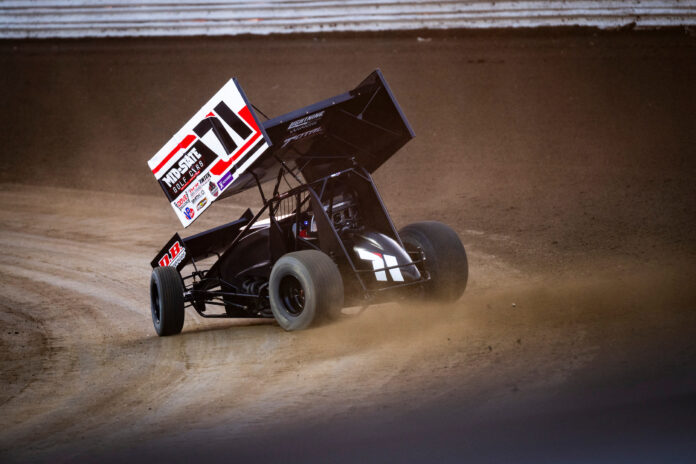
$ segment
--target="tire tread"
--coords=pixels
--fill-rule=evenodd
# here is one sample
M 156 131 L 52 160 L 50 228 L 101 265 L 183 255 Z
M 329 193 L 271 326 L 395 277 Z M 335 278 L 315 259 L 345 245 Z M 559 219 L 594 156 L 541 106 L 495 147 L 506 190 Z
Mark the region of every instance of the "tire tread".
M 468 261 L 466 252 L 458 236 L 454 230 L 445 224 L 435 221 L 424 221 L 407 225 L 398 232 L 405 245 L 417 245 L 422 248 L 426 256 L 426 267 L 431 274 L 432 282 L 425 285 L 426 295 L 434 300 L 442 302 L 454 302 L 464 293 L 468 280 Z
M 306 271 L 313 284 L 316 294 L 315 315 L 310 319 L 303 318 L 303 322 L 298 324 L 286 324 L 276 313 L 276 318 L 283 328 L 287 330 L 298 330 L 306 328 L 314 321 L 323 321 L 336 318 L 342 309 L 344 300 L 344 294 L 342 278 L 337 266 L 329 256 L 319 250 L 303 250 L 289 253 L 281 257 L 276 264 L 281 263 L 291 263 L 295 266 L 299 265 L 298 269 Z M 272 271 L 271 276 L 271 283 L 275 279 Z M 274 315 L 278 309 L 276 308 Z
M 185 315 L 184 306 L 183 287 L 179 273 L 174 267 L 158 267 L 153 270 L 152 279 L 154 281 L 159 292 L 160 310 L 160 327 L 158 328 L 153 316 L 153 322 L 157 331 L 159 336 L 166 336 L 180 333 L 183 327 Z

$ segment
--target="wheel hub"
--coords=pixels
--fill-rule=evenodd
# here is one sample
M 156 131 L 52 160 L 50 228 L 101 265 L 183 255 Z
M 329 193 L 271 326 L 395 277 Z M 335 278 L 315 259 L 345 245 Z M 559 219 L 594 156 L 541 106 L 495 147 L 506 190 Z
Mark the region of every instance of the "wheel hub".
M 287 275 L 281 279 L 279 289 L 280 297 L 288 312 L 293 315 L 296 316 L 302 313 L 305 303 L 305 294 L 301 284 L 297 278 L 291 275 Z

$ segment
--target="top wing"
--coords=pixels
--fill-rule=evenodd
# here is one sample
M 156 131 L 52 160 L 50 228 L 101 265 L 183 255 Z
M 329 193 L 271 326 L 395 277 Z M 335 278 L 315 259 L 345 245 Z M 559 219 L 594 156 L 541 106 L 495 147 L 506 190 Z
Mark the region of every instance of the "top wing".
M 241 176 L 269 148 L 270 143 L 264 129 L 259 123 L 241 88 L 235 79 L 231 79 L 149 160 L 148 164 L 181 222 L 186 228 Z

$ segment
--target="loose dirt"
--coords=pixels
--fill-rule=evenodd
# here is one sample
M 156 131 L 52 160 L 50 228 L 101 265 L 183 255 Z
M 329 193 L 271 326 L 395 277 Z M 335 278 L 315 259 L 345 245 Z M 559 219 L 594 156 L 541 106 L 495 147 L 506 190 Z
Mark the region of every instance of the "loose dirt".
M 25 42 L 0 43 L 3 146 L 0 173 L 0 373 L 0 457 L 4 462 L 41 461 L 250 460 L 336 462 L 374 461 L 613 462 L 618 460 L 680 462 L 696 451 L 696 246 L 696 188 L 694 183 L 696 134 L 696 40 L 677 32 L 436 35 L 427 43 L 414 36 Z M 149 260 L 180 226 L 146 167 L 146 161 L 227 78 L 237 76 L 253 103 L 273 116 L 350 89 L 374 68 L 380 66 L 418 136 L 376 173 L 375 179 L 397 226 L 432 218 L 454 226 L 469 252 L 471 280 L 465 296 L 452 307 L 381 305 L 327 326 L 288 334 L 273 323 L 238 320 L 209 322 L 188 311 L 181 336 L 156 338 L 149 315 Z M 182 234 L 191 234 L 235 218 L 258 200 L 245 194 L 219 203 Z

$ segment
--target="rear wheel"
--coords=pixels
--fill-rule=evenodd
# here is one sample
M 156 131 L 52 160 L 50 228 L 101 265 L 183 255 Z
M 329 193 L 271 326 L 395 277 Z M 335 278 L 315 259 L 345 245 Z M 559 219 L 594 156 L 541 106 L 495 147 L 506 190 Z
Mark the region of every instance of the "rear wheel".
M 155 268 L 152 273 L 150 287 L 152 319 L 156 331 L 159 336 L 166 336 L 180 333 L 183 327 L 184 321 L 184 299 L 183 294 L 184 290 L 180 275 L 174 267 L 165 266 Z
M 423 291 L 425 299 L 441 302 L 453 302 L 460 298 L 466 287 L 468 279 L 468 262 L 465 250 L 456 232 L 448 226 L 439 222 L 430 221 L 410 224 L 400 230 L 399 234 L 407 250 L 414 251 L 419 247 L 425 255 L 425 263 L 419 267 L 429 273 L 431 280 L 423 285 Z
M 271 309 L 280 326 L 288 331 L 306 329 L 316 320 L 337 318 L 343 306 L 344 294 L 342 278 L 337 266 L 326 253 L 315 250 L 304 250 L 283 255 L 274 265 L 269 280 L 269 294 Z

